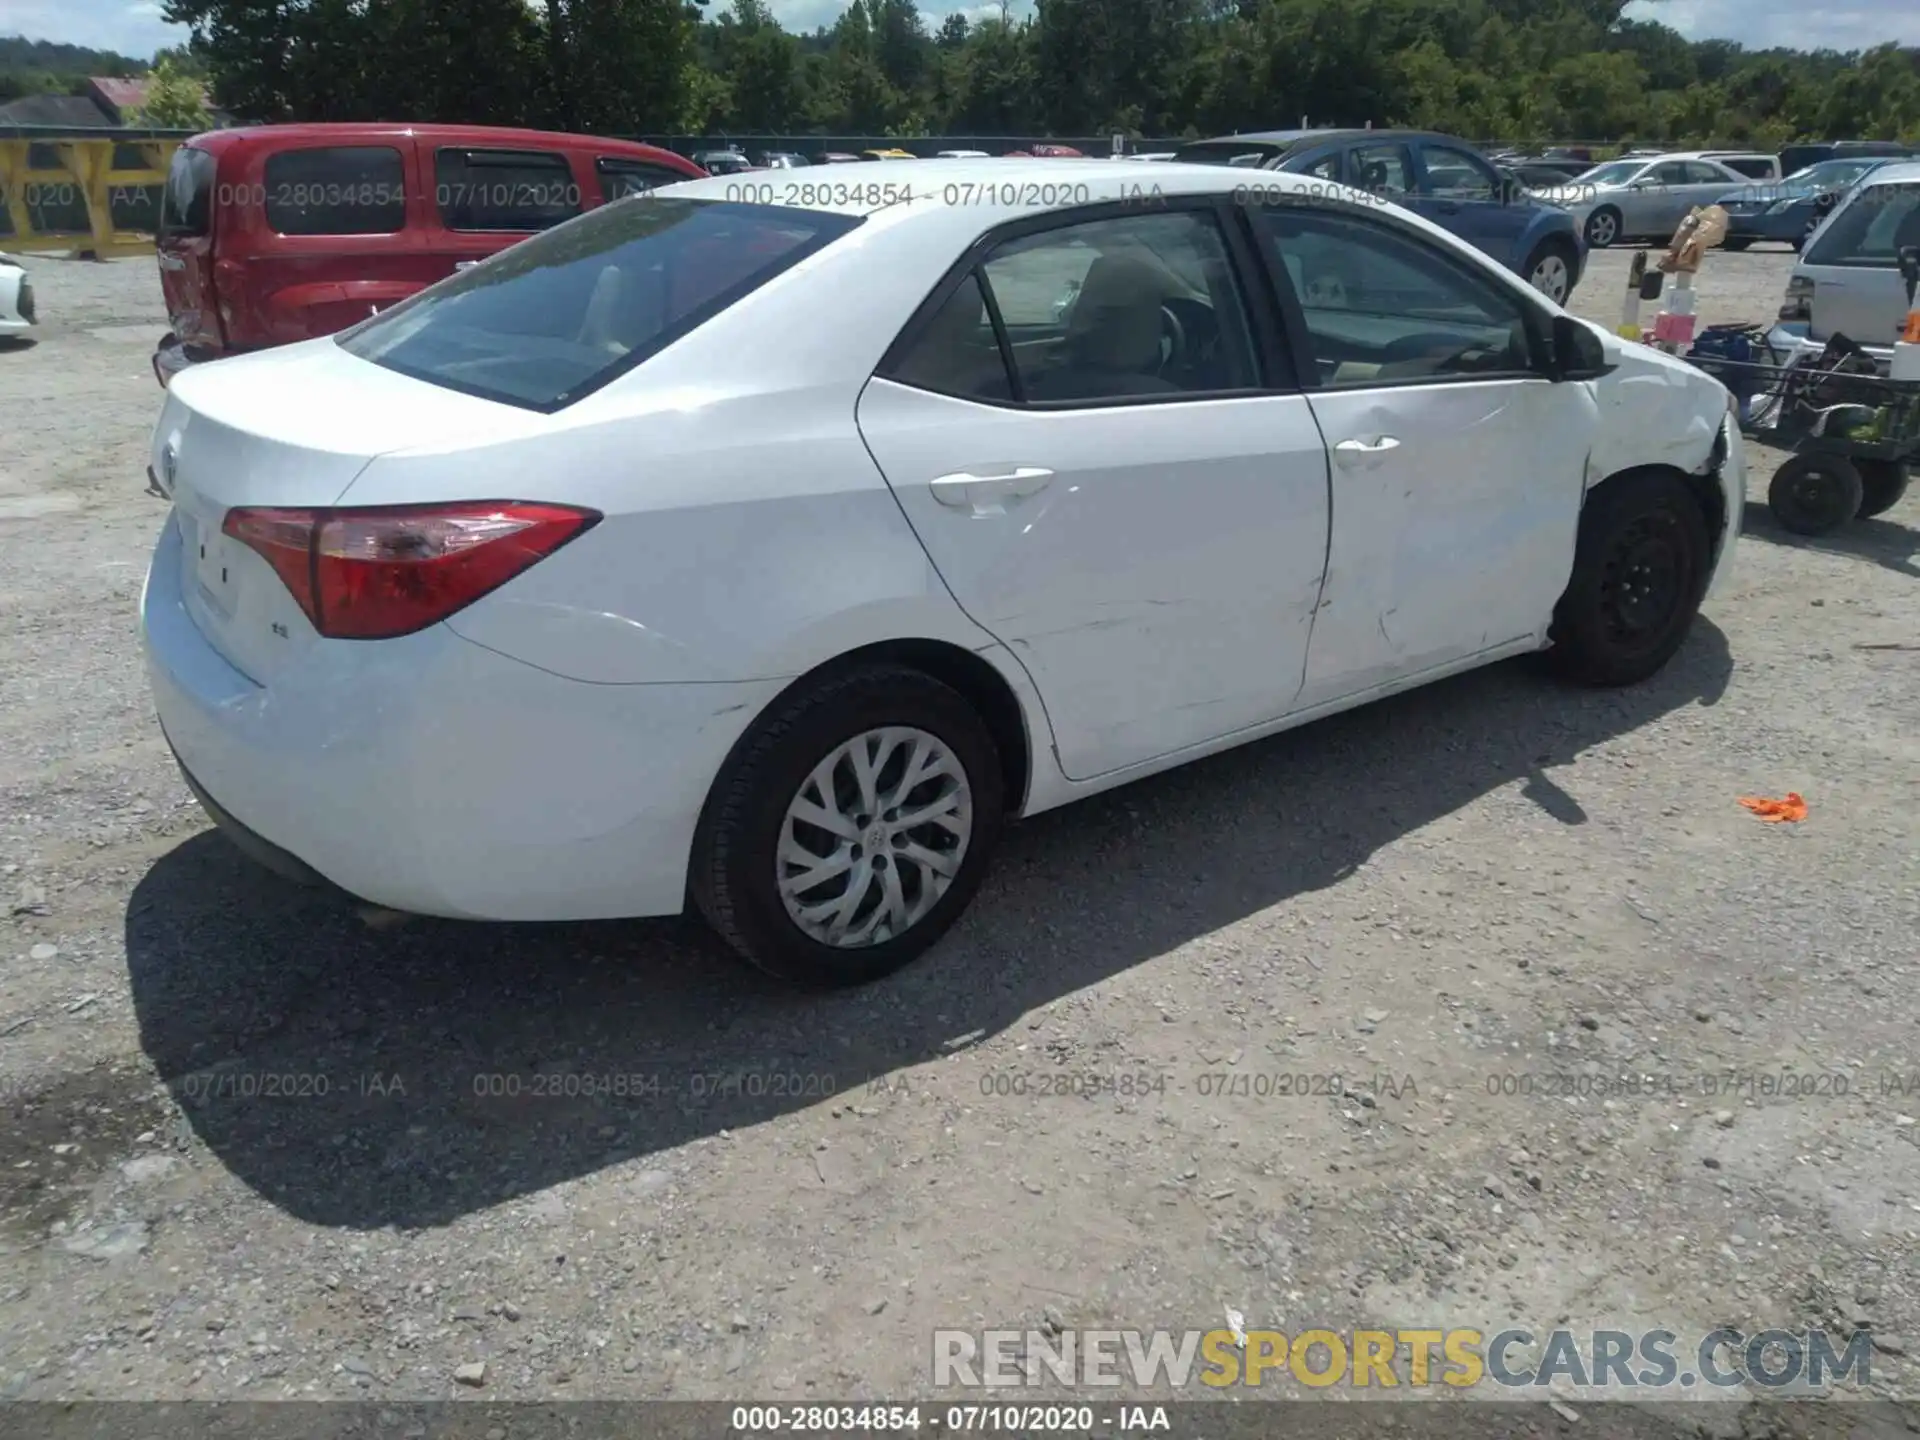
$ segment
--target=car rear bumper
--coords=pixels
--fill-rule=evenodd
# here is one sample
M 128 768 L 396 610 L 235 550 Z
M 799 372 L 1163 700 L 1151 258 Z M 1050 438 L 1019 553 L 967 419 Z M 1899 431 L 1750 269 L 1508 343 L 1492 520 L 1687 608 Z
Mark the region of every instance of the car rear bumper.
M 692 836 L 711 781 L 744 728 L 782 683 L 601 685 L 566 680 L 460 638 L 444 626 L 384 642 L 314 641 L 284 675 L 263 686 L 234 668 L 204 636 L 184 606 L 179 532 L 170 518 L 156 548 L 140 604 L 147 668 L 159 720 L 176 757 L 215 819 L 275 869 L 308 870 L 360 899 L 399 910 L 463 919 L 541 921 L 670 914 L 682 911 Z

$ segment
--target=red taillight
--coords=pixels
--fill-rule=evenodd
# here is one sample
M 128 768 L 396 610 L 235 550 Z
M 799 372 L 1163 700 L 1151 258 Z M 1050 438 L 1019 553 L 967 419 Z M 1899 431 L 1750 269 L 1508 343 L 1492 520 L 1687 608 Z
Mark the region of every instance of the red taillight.
M 412 633 L 445 619 L 501 585 L 599 521 L 599 512 L 554 504 L 480 501 L 460 503 L 330 510 L 242 508 L 227 512 L 223 532 L 257 552 L 270 564 L 322 636 L 343 639 L 384 639 Z

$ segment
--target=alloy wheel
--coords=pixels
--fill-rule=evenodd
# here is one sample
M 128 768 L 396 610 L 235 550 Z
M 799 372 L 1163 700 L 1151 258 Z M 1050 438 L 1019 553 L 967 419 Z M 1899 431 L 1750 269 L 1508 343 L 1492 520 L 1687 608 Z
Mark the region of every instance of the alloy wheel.
M 965 770 L 949 746 L 925 730 L 900 725 L 869 730 L 839 745 L 811 771 L 785 809 L 775 857 L 775 884 L 789 919 L 812 940 L 841 949 L 878 945 L 906 933 L 932 910 L 960 872 L 973 831 L 973 792 Z
M 1549 252 L 1537 262 L 1529 279 L 1533 287 L 1557 303 L 1564 303 L 1570 288 L 1570 270 L 1564 257 L 1556 252 Z

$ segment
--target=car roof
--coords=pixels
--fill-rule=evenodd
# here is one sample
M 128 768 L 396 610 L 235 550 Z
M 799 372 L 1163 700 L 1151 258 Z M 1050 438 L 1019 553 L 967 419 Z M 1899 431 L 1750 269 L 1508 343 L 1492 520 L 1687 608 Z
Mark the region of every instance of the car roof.
M 665 149 L 640 142 L 572 132 L 556 132 L 525 128 L 433 123 L 376 122 L 315 122 L 237 127 L 206 132 L 191 139 L 191 146 L 218 155 L 231 150 L 286 143 L 329 142 L 345 145 L 417 137 L 436 143 L 480 147 L 530 146 L 587 146 L 632 155 L 680 157 Z
M 1057 158 L 988 156 L 983 159 L 906 159 L 867 179 L 790 191 L 768 186 L 766 204 L 867 217 L 891 225 L 946 210 L 987 216 L 990 224 L 1110 201 L 1130 204 L 1149 211 L 1160 196 L 1227 194 L 1246 183 L 1245 172 L 1209 165 L 1162 162 L 1148 172 L 1128 159 L 1087 158 L 1065 168 Z M 711 177 L 659 187 L 651 195 L 740 202 L 755 183 L 734 177 Z M 1326 194 L 1328 181 L 1284 172 L 1262 173 L 1261 190 Z M 902 201 L 903 186 L 910 187 L 911 204 Z

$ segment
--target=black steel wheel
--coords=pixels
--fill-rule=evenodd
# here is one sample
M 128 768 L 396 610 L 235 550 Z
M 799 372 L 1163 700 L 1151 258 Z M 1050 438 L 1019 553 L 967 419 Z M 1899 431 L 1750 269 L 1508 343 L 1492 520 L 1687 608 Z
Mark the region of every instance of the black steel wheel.
M 1579 532 L 1573 574 L 1555 612 L 1548 660 L 1564 676 L 1591 685 L 1623 685 L 1645 679 L 1662 668 L 1683 643 L 1704 592 L 1712 561 L 1712 542 L 1700 504 L 1679 475 L 1663 471 L 1639 471 L 1612 478 L 1590 494 Z
M 1860 513 L 1865 493 L 1862 473 L 1852 461 L 1835 454 L 1796 454 L 1782 464 L 1776 472 L 1769 487 L 1769 504 L 1773 515 L 1784 528 L 1799 535 L 1816 536 L 1828 534 Z

